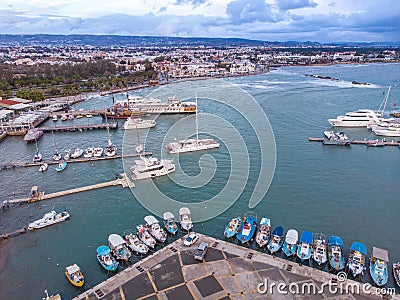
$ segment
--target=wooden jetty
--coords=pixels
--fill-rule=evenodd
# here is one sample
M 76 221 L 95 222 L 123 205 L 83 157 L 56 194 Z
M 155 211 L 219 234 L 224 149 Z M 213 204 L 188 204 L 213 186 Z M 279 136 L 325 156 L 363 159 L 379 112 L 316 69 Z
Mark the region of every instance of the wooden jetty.
M 120 185 L 124 188 L 128 187 L 133 189 L 134 183 L 130 181 L 130 180 L 124 172 L 120 177 L 114 180 L 92 185 L 75 188 L 48 194 L 41 192 L 32 197 L 26 198 L 15 199 L 3 201 L 2 207 L 7 207 L 8 205 L 12 205 L 22 203 L 30 203 L 39 201 L 46 200 L 58 197 L 77 193 L 97 189 L 112 186 L 116 186 Z
M 118 127 L 118 122 L 114 122 L 110 123 L 95 124 L 87 125 L 75 125 L 63 126 L 43 127 L 39 127 L 37 128 L 45 133 L 50 132 L 52 132 L 79 131 L 89 130 L 104 129 L 108 129 L 106 128 L 113 129 L 117 129 Z
M 384 146 L 400 146 L 400 142 L 398 142 L 391 140 L 393 141 L 387 142 L 389 141 L 384 141 L 382 142 L 386 145 Z M 364 145 L 369 141 L 365 140 L 351 140 L 350 143 L 353 144 L 360 144 Z M 308 139 L 309 141 L 318 142 L 323 142 L 324 140 L 324 138 L 309 137 Z

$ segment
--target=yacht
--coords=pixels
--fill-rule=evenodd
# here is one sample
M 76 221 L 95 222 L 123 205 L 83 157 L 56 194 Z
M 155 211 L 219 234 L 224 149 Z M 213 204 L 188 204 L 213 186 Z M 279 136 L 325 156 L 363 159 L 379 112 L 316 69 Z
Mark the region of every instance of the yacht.
M 382 119 L 382 114 L 373 110 L 367 109 L 362 109 L 360 110 L 346 113 L 346 116 L 339 116 L 335 119 L 328 119 L 328 122 L 334 127 L 366 127 L 373 123 L 379 123 Z
M 140 156 L 141 160 L 135 160 L 135 164 L 131 168 L 132 176 L 133 180 L 145 179 L 150 178 L 166 175 L 175 171 L 175 166 L 172 162 L 172 160 L 159 160 L 154 157 L 148 157 Z
M 385 129 L 373 129 L 373 131 L 376 135 L 380 136 L 395 137 L 400 137 L 400 128 L 393 127 L 389 127 Z
M 140 118 L 134 118 L 128 117 L 126 121 L 124 123 L 123 128 L 124 130 L 135 129 L 140 129 L 151 128 L 155 126 L 156 124 L 157 123 L 153 120 L 144 120 Z
M 29 224 L 28 226 L 28 230 L 31 230 L 43 228 L 52 225 L 59 223 L 64 221 L 70 217 L 69 213 L 65 210 L 58 212 L 54 210 L 52 210 L 44 215 L 44 217 Z

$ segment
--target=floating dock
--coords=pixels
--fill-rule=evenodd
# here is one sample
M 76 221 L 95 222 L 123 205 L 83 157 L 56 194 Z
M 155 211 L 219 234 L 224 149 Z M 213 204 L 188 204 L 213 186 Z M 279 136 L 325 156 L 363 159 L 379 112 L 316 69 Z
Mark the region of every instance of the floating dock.
M 400 142 L 396 142 L 393 140 L 389 142 L 388 141 L 384 141 L 385 146 L 400 146 Z M 369 141 L 367 140 L 350 140 L 350 143 L 353 144 L 360 144 L 364 145 Z M 324 138 L 309 137 L 308 139 L 309 141 L 318 142 L 323 142 L 324 140 Z
M 110 123 L 95 124 L 87 125 L 75 125 L 61 126 L 43 127 L 39 127 L 36 129 L 43 131 L 44 133 L 53 132 L 59 132 L 72 131 L 70 132 L 79 131 L 90 130 L 105 129 L 109 128 L 110 129 L 117 129 L 118 127 L 118 122 L 114 122 Z
M 362 284 L 351 280 L 339 282 L 336 275 L 283 259 L 207 236 L 199 234 L 199 241 L 191 247 L 183 247 L 183 240 L 179 239 L 147 257 L 74 298 L 75 300 L 114 299 L 265 299 L 382 299 L 373 286 L 368 290 L 372 293 L 366 293 L 362 288 Z M 209 248 L 203 262 L 194 260 L 194 254 L 200 242 L 208 242 Z M 286 284 L 286 295 L 278 292 L 277 284 Z M 328 282 L 338 287 L 337 293 L 332 293 L 328 286 Z M 299 292 L 294 295 L 290 291 L 289 286 L 299 286 Z M 274 290 L 262 293 L 266 282 L 269 287 L 275 285 Z M 359 287 L 360 295 L 350 288 L 346 291 L 347 285 Z M 309 286 L 311 292 L 307 292 Z

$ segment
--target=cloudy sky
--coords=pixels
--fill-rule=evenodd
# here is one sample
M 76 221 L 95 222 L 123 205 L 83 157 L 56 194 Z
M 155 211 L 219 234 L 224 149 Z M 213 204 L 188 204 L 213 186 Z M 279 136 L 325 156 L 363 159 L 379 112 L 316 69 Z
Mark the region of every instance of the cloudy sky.
M 378 42 L 383 41 L 400 42 L 400 2 L 396 0 L 113 0 L 0 0 L 0 34 L 33 34 L 37 33 L 58 34 L 99 34 L 204 37 L 234 37 L 274 41 L 286 41 L 290 40 L 327 42 L 346 41 Z

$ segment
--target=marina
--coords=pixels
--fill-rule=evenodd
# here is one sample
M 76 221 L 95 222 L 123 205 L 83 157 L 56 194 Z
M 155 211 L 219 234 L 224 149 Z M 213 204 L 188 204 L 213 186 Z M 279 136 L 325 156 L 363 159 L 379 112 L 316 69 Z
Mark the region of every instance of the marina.
M 396 142 L 398 141 L 390 140 L 392 141 L 380 141 L 386 146 L 400 146 L 400 142 Z M 353 144 L 363 145 L 367 145 L 368 141 L 366 140 L 350 140 L 350 143 Z M 310 137 L 309 136 L 308 140 L 314 142 L 324 142 L 324 138 Z

